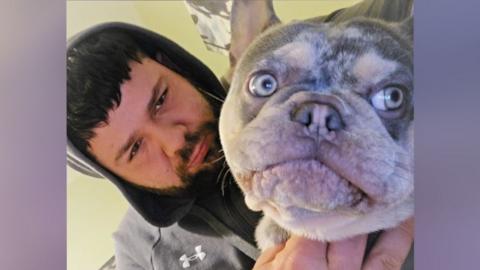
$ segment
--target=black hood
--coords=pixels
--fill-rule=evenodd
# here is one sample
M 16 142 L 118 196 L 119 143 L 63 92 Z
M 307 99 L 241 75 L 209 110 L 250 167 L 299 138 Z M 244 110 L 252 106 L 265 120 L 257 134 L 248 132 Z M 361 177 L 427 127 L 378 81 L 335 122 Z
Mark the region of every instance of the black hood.
M 213 96 L 225 99 L 226 92 L 212 71 L 196 58 L 175 43 L 161 35 L 146 29 L 137 26 L 124 23 L 113 22 L 98 25 L 88 29 L 76 35 L 69 40 L 67 44 L 67 54 L 85 40 L 93 35 L 103 32 L 114 31 L 121 31 L 131 36 L 147 55 L 154 57 L 159 52 L 163 55 L 168 57 L 177 67 L 181 67 L 177 72 L 192 81 Z M 72 168 L 86 175 L 98 178 L 106 178 L 116 185 L 129 202 L 147 221 L 156 226 L 162 227 L 170 225 L 182 218 L 189 211 L 196 198 L 180 198 L 171 196 L 161 195 L 139 188 L 122 179 L 89 158 L 74 146 L 68 137 L 67 148 L 67 164 Z M 217 101 L 217 105 L 213 106 L 214 114 L 218 117 L 220 107 Z M 212 104 L 212 98 L 207 96 L 206 97 Z

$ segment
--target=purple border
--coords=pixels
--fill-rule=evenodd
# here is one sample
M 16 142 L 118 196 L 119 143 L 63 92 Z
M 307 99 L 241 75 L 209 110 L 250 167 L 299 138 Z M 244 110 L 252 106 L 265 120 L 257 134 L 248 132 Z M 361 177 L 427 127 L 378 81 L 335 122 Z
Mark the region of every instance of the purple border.
M 52 269 L 66 269 L 66 197 L 65 140 L 66 136 L 65 119 L 65 43 L 66 24 L 65 20 L 66 6 L 64 1 L 14 1 L 2 2 L 0 10 L 0 120 L 1 126 L 0 153 L 0 216 L 0 269 Z
M 28 1 L 18 0 L 2 5 L 0 20 L 1 33 L 0 112 L 2 136 L 0 143 L 1 162 L 0 203 L 1 222 L 0 233 L 0 261 L 2 269 L 66 269 L 65 110 L 65 1 Z M 418 1 L 415 6 L 416 142 L 416 269 L 477 269 L 480 250 L 480 192 L 480 120 L 480 90 L 478 81 L 480 73 L 480 35 L 478 31 L 480 3 L 476 1 Z
M 418 0 L 415 5 L 415 111 L 416 208 L 416 234 L 415 255 L 416 269 L 479 269 L 478 263 L 480 252 L 480 192 L 480 119 L 480 89 L 478 81 L 480 74 L 480 18 L 478 14 L 480 3 L 476 1 L 422 1 Z

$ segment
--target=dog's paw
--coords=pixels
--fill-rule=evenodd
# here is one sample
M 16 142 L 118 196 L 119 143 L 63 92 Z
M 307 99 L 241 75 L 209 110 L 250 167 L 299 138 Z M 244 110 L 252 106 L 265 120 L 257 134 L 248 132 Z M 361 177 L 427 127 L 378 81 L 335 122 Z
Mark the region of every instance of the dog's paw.
M 263 251 L 278 244 L 285 242 L 289 238 L 290 234 L 271 219 L 267 217 L 263 217 L 260 221 L 256 229 L 255 233 L 255 237 L 257 242 L 257 246 Z

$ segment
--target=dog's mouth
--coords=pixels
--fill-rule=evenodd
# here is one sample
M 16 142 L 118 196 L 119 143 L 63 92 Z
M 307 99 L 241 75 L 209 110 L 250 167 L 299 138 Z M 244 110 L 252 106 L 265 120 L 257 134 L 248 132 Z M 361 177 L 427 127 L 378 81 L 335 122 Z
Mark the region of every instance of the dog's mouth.
M 295 160 L 269 166 L 263 170 L 250 173 L 250 177 L 245 177 L 239 182 L 245 192 L 247 206 L 253 210 L 262 210 L 271 215 L 278 216 L 284 219 L 296 218 L 300 215 L 306 217 L 310 215 L 326 214 L 334 212 L 346 214 L 361 214 L 370 211 L 373 201 L 366 193 L 322 163 L 315 159 L 305 159 L 301 160 Z

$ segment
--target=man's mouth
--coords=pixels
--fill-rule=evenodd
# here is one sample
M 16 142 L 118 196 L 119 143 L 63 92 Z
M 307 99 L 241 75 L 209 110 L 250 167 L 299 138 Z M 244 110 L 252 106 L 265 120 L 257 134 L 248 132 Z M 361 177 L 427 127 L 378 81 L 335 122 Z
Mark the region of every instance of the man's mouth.
M 205 136 L 200 140 L 194 148 L 190 157 L 190 159 L 187 165 L 187 168 L 190 169 L 195 168 L 202 164 L 208 152 L 209 148 L 209 144 L 210 140 L 209 141 L 210 136 Z

